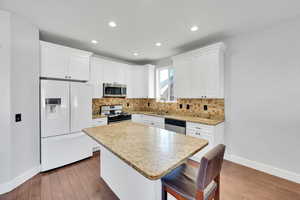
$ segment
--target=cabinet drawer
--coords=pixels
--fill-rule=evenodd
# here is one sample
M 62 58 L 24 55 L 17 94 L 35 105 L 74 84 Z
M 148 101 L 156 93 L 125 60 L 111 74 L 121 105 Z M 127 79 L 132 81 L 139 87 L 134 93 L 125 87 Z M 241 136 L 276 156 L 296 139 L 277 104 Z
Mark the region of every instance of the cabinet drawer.
M 216 127 L 207 125 L 197 123 L 187 122 L 186 127 L 189 129 L 193 129 L 197 130 L 202 131 L 213 133 L 214 132 L 214 128 Z

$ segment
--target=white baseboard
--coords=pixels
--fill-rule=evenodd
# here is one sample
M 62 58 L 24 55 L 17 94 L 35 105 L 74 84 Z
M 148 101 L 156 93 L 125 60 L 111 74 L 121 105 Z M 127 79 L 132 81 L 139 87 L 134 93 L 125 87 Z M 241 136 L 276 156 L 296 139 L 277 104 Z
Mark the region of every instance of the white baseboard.
M 14 189 L 40 172 L 40 166 L 37 166 L 16 177 L 8 182 L 1 184 L 0 185 L 0 194 L 3 194 L 13 190 Z
M 254 161 L 250 160 L 234 155 L 225 154 L 225 155 L 224 159 L 244 166 L 258 170 L 281 178 L 286 179 L 293 182 L 300 184 L 300 174 L 277 168 L 273 166 L 268 165 Z

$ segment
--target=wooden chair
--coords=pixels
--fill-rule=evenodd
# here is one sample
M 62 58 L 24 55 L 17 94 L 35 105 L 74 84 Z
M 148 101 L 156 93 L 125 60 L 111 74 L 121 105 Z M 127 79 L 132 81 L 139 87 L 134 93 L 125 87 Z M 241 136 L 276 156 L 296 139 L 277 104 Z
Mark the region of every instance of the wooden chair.
M 210 151 L 204 155 L 201 161 L 199 169 L 186 163 L 180 166 L 162 178 L 162 200 L 167 200 L 167 193 L 169 193 L 179 200 L 220 200 L 220 175 L 225 149 L 224 145 L 220 144 Z

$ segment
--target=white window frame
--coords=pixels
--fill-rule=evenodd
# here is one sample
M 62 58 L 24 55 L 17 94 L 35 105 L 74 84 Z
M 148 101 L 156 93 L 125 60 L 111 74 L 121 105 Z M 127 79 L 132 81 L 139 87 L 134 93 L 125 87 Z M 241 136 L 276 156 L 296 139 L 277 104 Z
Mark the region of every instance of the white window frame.
M 166 69 L 173 69 L 175 68 L 171 65 L 167 66 L 161 67 L 159 67 L 155 69 L 156 73 L 155 71 L 156 78 L 155 83 L 156 92 L 155 97 L 156 97 L 156 101 L 161 102 L 175 102 L 177 101 L 175 97 L 175 99 L 171 101 L 172 100 L 161 100 L 160 97 L 160 74 L 159 72 Z M 169 89 L 170 90 L 170 87 L 168 87 L 168 91 Z M 171 94 L 170 91 L 169 91 L 169 94 Z M 174 84 L 176 84 L 175 82 Z

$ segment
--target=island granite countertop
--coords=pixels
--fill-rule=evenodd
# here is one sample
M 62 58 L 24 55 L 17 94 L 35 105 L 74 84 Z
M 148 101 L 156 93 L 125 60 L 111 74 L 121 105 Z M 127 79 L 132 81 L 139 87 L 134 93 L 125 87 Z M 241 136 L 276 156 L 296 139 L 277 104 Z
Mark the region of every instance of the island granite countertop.
M 188 158 L 207 146 L 208 141 L 180 134 L 170 131 L 128 121 L 110 124 L 105 126 L 101 126 L 84 129 L 83 131 L 122 160 L 140 173 L 145 177 L 151 180 L 155 180 L 159 179 L 186 161 Z

